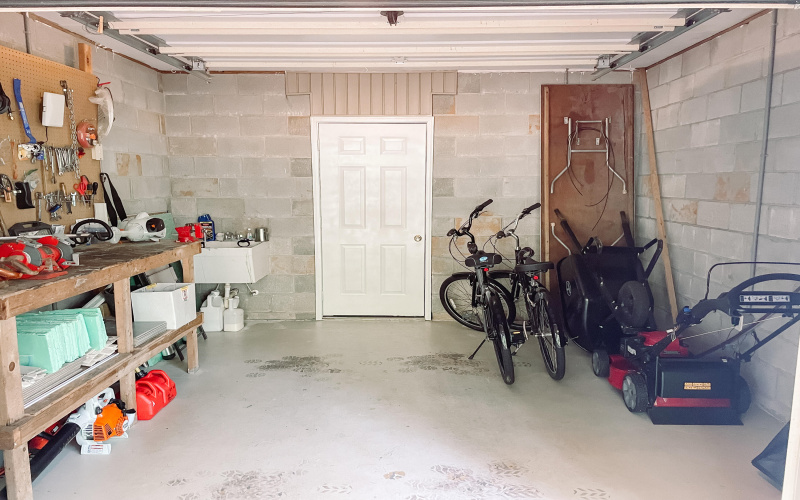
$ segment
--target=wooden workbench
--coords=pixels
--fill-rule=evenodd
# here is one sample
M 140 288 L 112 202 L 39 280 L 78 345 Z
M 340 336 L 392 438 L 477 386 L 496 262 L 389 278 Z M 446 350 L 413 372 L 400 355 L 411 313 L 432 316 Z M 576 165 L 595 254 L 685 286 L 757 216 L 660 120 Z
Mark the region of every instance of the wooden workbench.
M 80 258 L 80 266 L 70 268 L 67 275 L 48 280 L 13 280 L 0 290 L 0 445 L 4 457 L 8 497 L 12 500 L 29 500 L 33 498 L 27 442 L 48 426 L 85 402 L 116 381 L 120 382 L 120 397 L 131 409 L 136 406 L 134 369 L 182 337 L 186 337 L 188 370 L 191 374 L 198 369 L 197 328 L 203 322 L 201 313 L 189 323 L 175 330 L 170 330 L 134 349 L 130 287 L 130 277 L 179 260 L 183 265 L 184 282 L 194 281 L 193 255 L 200 253 L 200 243 L 144 242 L 141 243 L 99 244 L 77 248 Z M 15 316 L 82 293 L 100 289 L 113 282 L 119 354 L 99 367 L 78 378 L 41 401 L 25 408 L 23 401 Z

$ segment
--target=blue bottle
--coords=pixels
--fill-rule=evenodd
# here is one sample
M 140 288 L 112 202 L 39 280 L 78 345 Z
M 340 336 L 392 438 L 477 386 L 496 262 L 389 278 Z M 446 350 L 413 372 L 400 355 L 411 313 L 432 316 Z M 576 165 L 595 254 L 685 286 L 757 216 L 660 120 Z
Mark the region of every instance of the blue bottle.
M 206 241 L 214 241 L 216 233 L 213 220 L 211 218 L 210 214 L 203 214 L 198 217 L 198 221 L 202 227 L 204 232 L 206 236 Z

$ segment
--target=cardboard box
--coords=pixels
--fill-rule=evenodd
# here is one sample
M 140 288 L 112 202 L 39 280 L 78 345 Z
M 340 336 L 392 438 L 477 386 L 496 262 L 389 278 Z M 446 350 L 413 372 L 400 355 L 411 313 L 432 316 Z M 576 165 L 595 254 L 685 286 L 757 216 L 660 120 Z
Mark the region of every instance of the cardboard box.
M 168 329 L 176 329 L 186 324 L 196 318 L 197 314 L 194 283 L 158 283 L 136 290 L 131 293 L 134 321 L 166 321 Z

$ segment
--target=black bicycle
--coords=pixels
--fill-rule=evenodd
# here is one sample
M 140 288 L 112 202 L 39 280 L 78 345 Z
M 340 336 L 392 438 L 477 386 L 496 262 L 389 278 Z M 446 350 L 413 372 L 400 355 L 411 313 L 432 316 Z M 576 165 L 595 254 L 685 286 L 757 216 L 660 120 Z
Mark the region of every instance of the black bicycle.
M 477 275 L 475 271 L 466 266 L 467 272 L 455 272 L 440 285 L 439 297 L 445 311 L 454 319 L 462 325 L 477 331 L 484 331 L 484 326 L 482 317 L 482 309 L 475 301 L 477 282 Z M 490 267 L 483 284 L 493 290 L 498 296 L 509 326 L 513 323 L 517 316 L 518 310 L 510 293 L 512 272 L 508 270 L 495 270 Z M 475 211 L 459 230 L 454 229 L 447 233 L 451 238 L 449 246 L 451 257 L 461 264 L 467 256 L 462 253 L 460 259 L 455 255 L 453 250 L 456 245 L 457 238 L 464 235 L 461 230 L 470 230 L 473 218 L 479 215 Z M 477 208 L 484 208 L 492 199 Z M 468 252 L 473 253 L 468 247 Z
M 475 314 L 468 320 L 479 322 L 486 335 L 482 342 L 469 358 L 471 360 L 487 340 L 492 341 L 502 378 L 506 384 L 513 384 L 515 379 L 511 348 L 511 334 L 506 313 L 501 302 L 506 301 L 507 306 L 513 307 L 507 292 L 489 278 L 489 269 L 502 262 L 502 255 L 495 253 L 488 253 L 478 249 L 474 236 L 470 232 L 473 220 L 480 215 L 481 211 L 494 200 L 489 199 L 474 209 L 469 218 L 459 229 L 452 229 L 447 233 L 451 238 L 451 243 L 459 237 L 466 236 L 470 238 L 467 247 L 470 254 L 464 261 L 466 266 L 474 269 L 473 278 L 470 288 L 470 308 Z M 456 319 L 463 318 L 454 314 L 455 307 L 449 302 L 451 298 L 448 291 L 455 281 L 465 281 L 459 278 L 449 284 L 445 282 L 440 290 L 440 297 L 446 310 Z M 459 320 L 463 325 L 466 321 Z
M 529 247 L 520 248 L 520 243 L 516 231 L 519 221 L 542 205 L 537 203 L 525 209 L 510 223 L 496 234 L 496 238 L 512 237 L 515 241 L 515 266 L 510 277 L 510 294 L 515 303 L 523 302 L 526 315 L 521 324 L 520 332 L 512 335 L 513 354 L 515 354 L 531 335 L 537 338 L 546 369 L 551 378 L 558 380 L 562 379 L 565 373 L 565 356 L 564 347 L 567 341 L 562 334 L 549 305 L 549 293 L 541 279 L 543 274 L 555 266 L 550 262 L 539 262 L 533 259 L 534 251 Z

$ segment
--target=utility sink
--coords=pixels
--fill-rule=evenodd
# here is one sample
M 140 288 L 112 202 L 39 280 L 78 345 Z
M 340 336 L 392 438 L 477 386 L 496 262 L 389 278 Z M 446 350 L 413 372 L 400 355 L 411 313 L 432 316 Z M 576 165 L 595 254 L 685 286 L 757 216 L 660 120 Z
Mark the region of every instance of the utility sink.
M 251 242 L 250 246 L 240 248 L 235 241 L 208 241 L 200 253 L 194 256 L 195 283 L 255 283 L 268 274 L 269 266 L 269 246 L 264 242 Z

